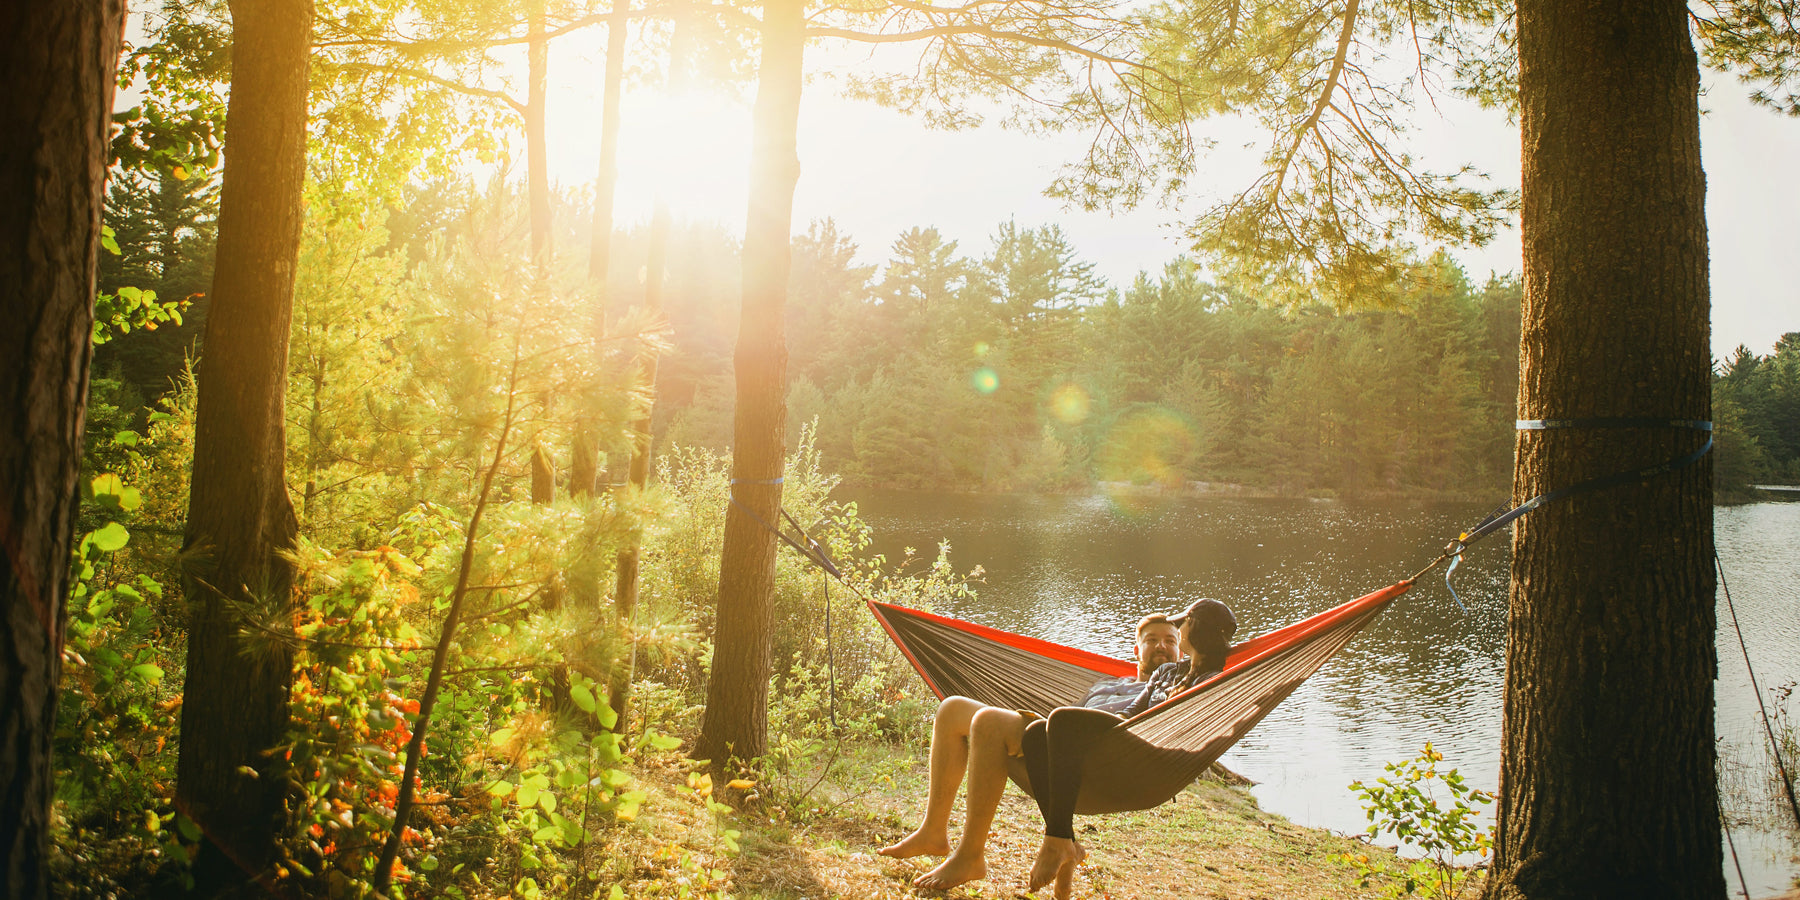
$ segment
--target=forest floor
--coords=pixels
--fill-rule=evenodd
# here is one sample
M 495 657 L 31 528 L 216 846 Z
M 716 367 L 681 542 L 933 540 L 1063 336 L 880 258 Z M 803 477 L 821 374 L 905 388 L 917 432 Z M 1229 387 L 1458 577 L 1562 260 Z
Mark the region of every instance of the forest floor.
M 599 854 L 608 859 L 625 896 L 737 897 L 743 900 L 882 900 L 918 897 L 978 898 L 1051 897 L 1048 889 L 1028 895 L 1024 884 L 1042 832 L 1035 803 L 1009 786 L 989 842 L 988 877 L 947 892 L 915 892 L 910 882 L 940 860 L 926 857 L 898 862 L 874 852 L 907 834 L 923 810 L 923 759 L 913 766 L 850 789 L 821 780 L 802 811 L 751 802 L 726 815 L 708 806 L 681 764 L 645 765 L 637 773 L 641 788 L 651 792 L 637 828 L 610 828 Z M 1329 832 L 1301 827 L 1259 808 L 1248 789 L 1205 779 L 1163 806 L 1149 812 L 1077 819 L 1078 840 L 1089 853 L 1074 883 L 1074 897 L 1125 900 L 1200 898 L 1207 900 L 1265 900 L 1384 897 L 1382 881 L 1362 887 L 1354 867 L 1334 856 L 1350 853 L 1393 864 L 1392 851 Z M 722 852 L 721 829 L 737 830 L 738 854 Z M 961 824 L 960 804 L 952 823 Z

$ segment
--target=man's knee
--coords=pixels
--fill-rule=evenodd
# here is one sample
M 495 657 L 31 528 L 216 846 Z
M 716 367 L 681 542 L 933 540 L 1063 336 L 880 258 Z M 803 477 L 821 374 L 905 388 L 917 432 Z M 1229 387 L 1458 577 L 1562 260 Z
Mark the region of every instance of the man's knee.
M 1014 710 L 993 707 L 984 707 L 974 715 L 971 726 L 971 737 L 997 740 L 1006 746 L 1009 755 L 1017 755 L 1020 741 L 1026 725 L 1024 717 Z
M 958 696 L 950 696 L 942 700 L 934 720 L 938 730 L 966 736 L 970 731 L 973 719 L 985 706 L 970 698 Z

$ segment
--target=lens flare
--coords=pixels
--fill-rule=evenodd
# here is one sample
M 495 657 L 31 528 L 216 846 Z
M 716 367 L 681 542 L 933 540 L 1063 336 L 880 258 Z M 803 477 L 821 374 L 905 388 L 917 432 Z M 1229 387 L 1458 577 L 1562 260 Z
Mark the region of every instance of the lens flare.
M 1090 411 L 1090 399 L 1088 393 L 1076 384 L 1065 384 L 1052 391 L 1049 404 L 1051 413 L 1062 423 L 1074 425 L 1086 420 Z
M 1098 473 L 1102 481 L 1125 482 L 1135 485 L 1154 484 L 1163 487 L 1179 487 L 1187 478 L 1188 470 L 1200 448 L 1198 438 L 1191 424 L 1174 411 L 1159 406 L 1148 406 L 1128 412 L 1110 430 L 1096 460 Z
M 1000 382 L 998 374 L 991 368 L 984 367 L 974 372 L 971 377 L 971 383 L 977 392 L 985 395 L 994 393 L 998 389 Z
M 974 344 L 973 351 L 977 358 L 985 357 L 990 352 L 991 348 L 989 342 L 981 341 Z

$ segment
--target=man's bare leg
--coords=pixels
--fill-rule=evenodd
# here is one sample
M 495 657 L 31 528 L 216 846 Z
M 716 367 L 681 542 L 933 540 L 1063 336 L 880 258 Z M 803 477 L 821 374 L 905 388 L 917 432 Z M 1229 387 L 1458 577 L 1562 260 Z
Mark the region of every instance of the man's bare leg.
M 923 855 L 941 856 L 950 852 L 947 828 L 956 794 L 963 781 L 969 755 L 969 738 L 974 717 L 985 706 L 969 698 L 953 696 L 943 700 L 935 717 L 930 756 L 927 807 L 923 822 L 919 828 L 896 844 L 880 849 L 879 854 L 899 859 Z
M 975 716 L 971 724 L 967 765 L 968 781 L 965 827 L 954 850 L 944 863 L 914 881 L 914 886 L 921 889 L 945 890 L 963 883 L 984 878 L 986 874 L 985 847 L 998 806 L 1007 784 L 1008 757 L 1021 755 L 1021 742 L 1026 722 L 1020 714 L 1012 710 L 984 707 Z

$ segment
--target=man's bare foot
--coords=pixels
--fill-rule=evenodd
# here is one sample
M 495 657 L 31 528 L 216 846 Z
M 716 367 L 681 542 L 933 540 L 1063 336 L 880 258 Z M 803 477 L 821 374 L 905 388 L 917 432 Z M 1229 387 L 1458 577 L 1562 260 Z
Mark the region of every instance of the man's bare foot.
M 985 858 L 979 854 L 967 859 L 960 854 L 952 856 L 937 867 L 914 880 L 914 887 L 923 890 L 947 890 L 967 882 L 985 878 L 986 874 Z
M 946 833 L 941 831 L 932 836 L 927 834 L 922 827 L 896 844 L 880 849 L 878 854 L 897 859 L 905 859 L 923 855 L 944 856 L 950 852 L 950 845 Z
M 1028 890 L 1034 892 L 1055 881 L 1057 885 L 1056 896 L 1061 900 L 1068 897 L 1071 888 L 1074 869 L 1085 857 L 1085 851 L 1071 839 L 1046 836 L 1029 875 Z

